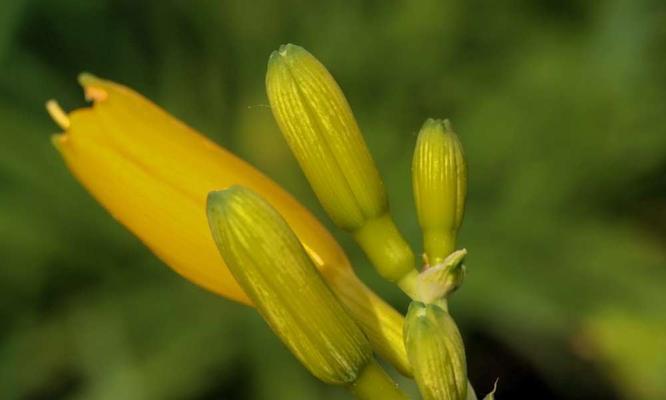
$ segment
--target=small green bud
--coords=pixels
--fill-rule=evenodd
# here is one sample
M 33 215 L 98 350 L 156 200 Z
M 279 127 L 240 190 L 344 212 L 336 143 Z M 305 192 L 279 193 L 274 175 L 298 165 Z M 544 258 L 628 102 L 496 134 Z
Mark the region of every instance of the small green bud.
M 433 265 L 438 263 L 454 250 L 457 233 L 462 223 L 467 186 L 467 168 L 461 144 L 457 136 L 453 131 L 448 120 L 440 120 L 428 119 L 419 132 L 412 165 L 413 189 L 418 216 L 424 237 L 424 249 L 429 264 Z
M 405 321 L 405 345 L 417 384 L 424 400 L 466 400 L 468 387 L 465 355 L 463 342 L 457 327 L 455 323 L 447 311 L 435 304 L 424 304 L 416 301 L 411 303 Z
M 213 237 L 221 254 L 235 278 L 273 330 L 291 351 L 311 373 L 323 381 L 332 384 L 352 384 L 371 359 L 372 352 L 367 339 L 326 284 L 312 263 L 298 239 L 281 216 L 262 198 L 250 190 L 239 186 L 233 186 L 226 190 L 211 192 L 208 196 L 208 220 Z
M 349 105 L 342 91 L 327 69 L 312 55 L 301 47 L 291 44 L 282 46 L 270 56 L 266 78 L 267 93 L 273 114 L 281 131 L 322 206 L 337 226 L 353 234 L 356 240 L 381 275 L 392 281 L 398 280 L 414 269 L 414 255 L 390 217 L 387 197 L 382 180 Z

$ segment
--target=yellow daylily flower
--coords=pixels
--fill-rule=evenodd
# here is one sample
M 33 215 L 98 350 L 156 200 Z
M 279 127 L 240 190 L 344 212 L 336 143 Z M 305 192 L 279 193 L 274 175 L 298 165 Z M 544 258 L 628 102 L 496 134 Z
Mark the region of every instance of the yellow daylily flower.
M 243 185 L 265 198 L 284 218 L 302 243 L 307 253 L 335 293 L 362 329 L 377 352 L 404 373 L 408 373 L 409 366 L 402 338 L 403 317 L 368 288 L 356 277 L 344 252 L 331 235 L 309 211 L 277 184 L 247 163 L 211 141 L 127 87 L 83 73 L 79 79 L 92 106 L 66 113 L 53 101 L 47 103 L 48 111 L 65 132 L 53 136 L 53 142 L 74 175 L 99 202 L 122 224 L 145 243 L 159 258 L 185 278 L 224 297 L 249 305 L 250 301 L 231 274 L 219 254 L 209 231 L 206 214 L 206 198 L 209 192 L 235 185 Z

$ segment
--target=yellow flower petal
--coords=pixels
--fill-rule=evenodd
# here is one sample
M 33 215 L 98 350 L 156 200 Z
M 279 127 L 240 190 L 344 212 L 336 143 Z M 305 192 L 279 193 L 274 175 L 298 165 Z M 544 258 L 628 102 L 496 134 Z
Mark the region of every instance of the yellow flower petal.
M 256 169 L 176 119 L 142 96 L 126 87 L 85 74 L 80 77 L 87 98 L 94 102 L 93 107 L 77 110 L 66 116 L 53 102 L 46 107 L 65 133 L 54 137 L 54 142 L 72 172 L 96 199 L 120 222 L 139 238 L 164 262 L 184 277 L 207 289 L 238 302 L 250 304 L 249 299 L 234 280 L 219 254 L 209 231 L 206 215 L 206 197 L 209 192 L 238 184 L 250 188 L 269 201 L 285 219 L 301 241 L 312 260 L 364 331 L 377 351 L 404 372 L 410 370 L 402 340 L 402 316 L 378 297 L 356 277 L 344 252 L 326 229 L 297 201 L 283 189 Z
M 157 180 L 145 169 L 102 143 L 96 142 L 94 135 L 87 135 L 88 131 L 106 134 L 103 127 L 91 112 L 78 111 L 69 115 L 72 126 L 67 135 L 54 137 L 54 142 L 61 152 L 68 166 L 76 176 L 105 207 L 124 225 L 137 236 L 161 259 L 186 278 L 212 291 L 238 301 L 248 304 L 246 297 L 226 268 L 219 268 L 220 257 L 211 257 L 207 236 L 199 228 L 197 219 L 190 217 L 201 212 L 193 199 L 175 188 Z

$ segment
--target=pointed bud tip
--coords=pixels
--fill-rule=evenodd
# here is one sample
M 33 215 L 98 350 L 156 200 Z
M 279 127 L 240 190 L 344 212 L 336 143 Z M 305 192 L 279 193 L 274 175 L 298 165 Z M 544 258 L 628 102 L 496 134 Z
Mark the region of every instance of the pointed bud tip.
M 94 75 L 90 73 L 86 72 L 81 72 L 78 76 L 77 80 L 81 86 L 86 87 L 92 85 L 101 81 L 101 79 Z
M 307 51 L 303 47 L 290 43 L 286 43 L 288 44 L 283 44 L 276 50 L 271 53 L 268 64 L 270 70 L 271 66 L 276 66 L 283 62 L 288 62 L 298 55 L 307 54 Z
M 449 119 L 440 119 L 428 118 L 424 123 L 421 129 L 421 132 L 430 132 L 434 131 L 434 132 L 443 134 L 448 133 L 453 133 L 452 125 Z
M 286 57 L 299 54 L 307 51 L 302 47 L 291 43 L 286 43 L 288 44 L 283 44 L 279 47 L 278 52 L 281 56 Z
M 84 93 L 86 100 L 95 102 L 99 102 L 103 101 L 107 99 L 109 95 L 107 90 L 111 86 L 110 83 L 92 74 L 85 72 L 81 72 L 78 77 L 79 84 L 84 88 Z
M 226 188 L 209 192 L 207 196 L 207 210 L 209 214 L 214 213 L 225 213 L 229 207 L 239 196 L 250 192 L 249 190 L 239 185 L 233 185 Z
M 447 256 L 443 262 L 443 264 L 448 265 L 455 265 L 460 264 L 467 254 L 467 250 L 464 248 L 455 251 Z
M 235 186 L 231 186 L 231 187 L 225 189 L 215 190 L 208 193 L 207 198 L 207 203 L 209 207 L 211 206 L 220 204 L 223 201 L 226 196 L 227 191 L 233 188 Z
M 280 52 L 276 50 L 271 53 L 269 57 L 268 64 L 268 72 L 269 72 L 274 68 L 281 63 L 281 57 Z

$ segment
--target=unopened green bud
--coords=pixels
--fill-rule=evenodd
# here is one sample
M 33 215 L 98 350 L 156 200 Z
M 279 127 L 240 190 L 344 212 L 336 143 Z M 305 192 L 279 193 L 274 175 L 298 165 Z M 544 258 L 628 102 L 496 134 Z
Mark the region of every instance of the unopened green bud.
M 299 46 L 288 44 L 282 46 L 270 56 L 266 79 L 267 93 L 273 114 L 281 131 L 322 206 L 337 226 L 351 232 L 380 274 L 390 280 L 398 280 L 414 269 L 414 255 L 390 217 L 386 192 L 378 171 L 343 92 L 329 72 L 314 56 Z
M 234 186 L 226 190 L 211 192 L 208 197 L 208 218 L 211 232 L 221 254 L 235 278 L 273 330 L 291 351 L 311 373 L 323 381 L 332 384 L 352 384 L 372 358 L 372 351 L 366 338 L 321 277 L 299 241 L 282 217 L 266 201 L 250 190 L 239 186 Z
M 367 219 L 377 218 L 385 213 L 387 208 L 387 199 L 381 178 L 343 92 L 325 67 L 313 56 L 303 48 L 288 43 L 270 55 L 266 80 L 267 92 L 274 116 L 283 134 L 322 205 L 337 225 L 345 229 L 353 231 L 361 227 Z
M 405 345 L 417 384 L 424 400 L 466 400 L 468 387 L 465 354 L 463 342 L 457 327 L 449 313 L 439 306 L 434 304 L 425 304 L 418 302 L 412 302 L 407 313 L 405 324 Z
M 454 250 L 457 233 L 462 223 L 467 187 L 467 168 L 461 144 L 457 136 L 453 131 L 448 120 L 440 120 L 428 119 L 419 132 L 412 165 L 413 183 L 413 189 L 419 222 L 423 232 L 425 253 L 428 258 L 428 263 L 432 265 L 438 263 Z

